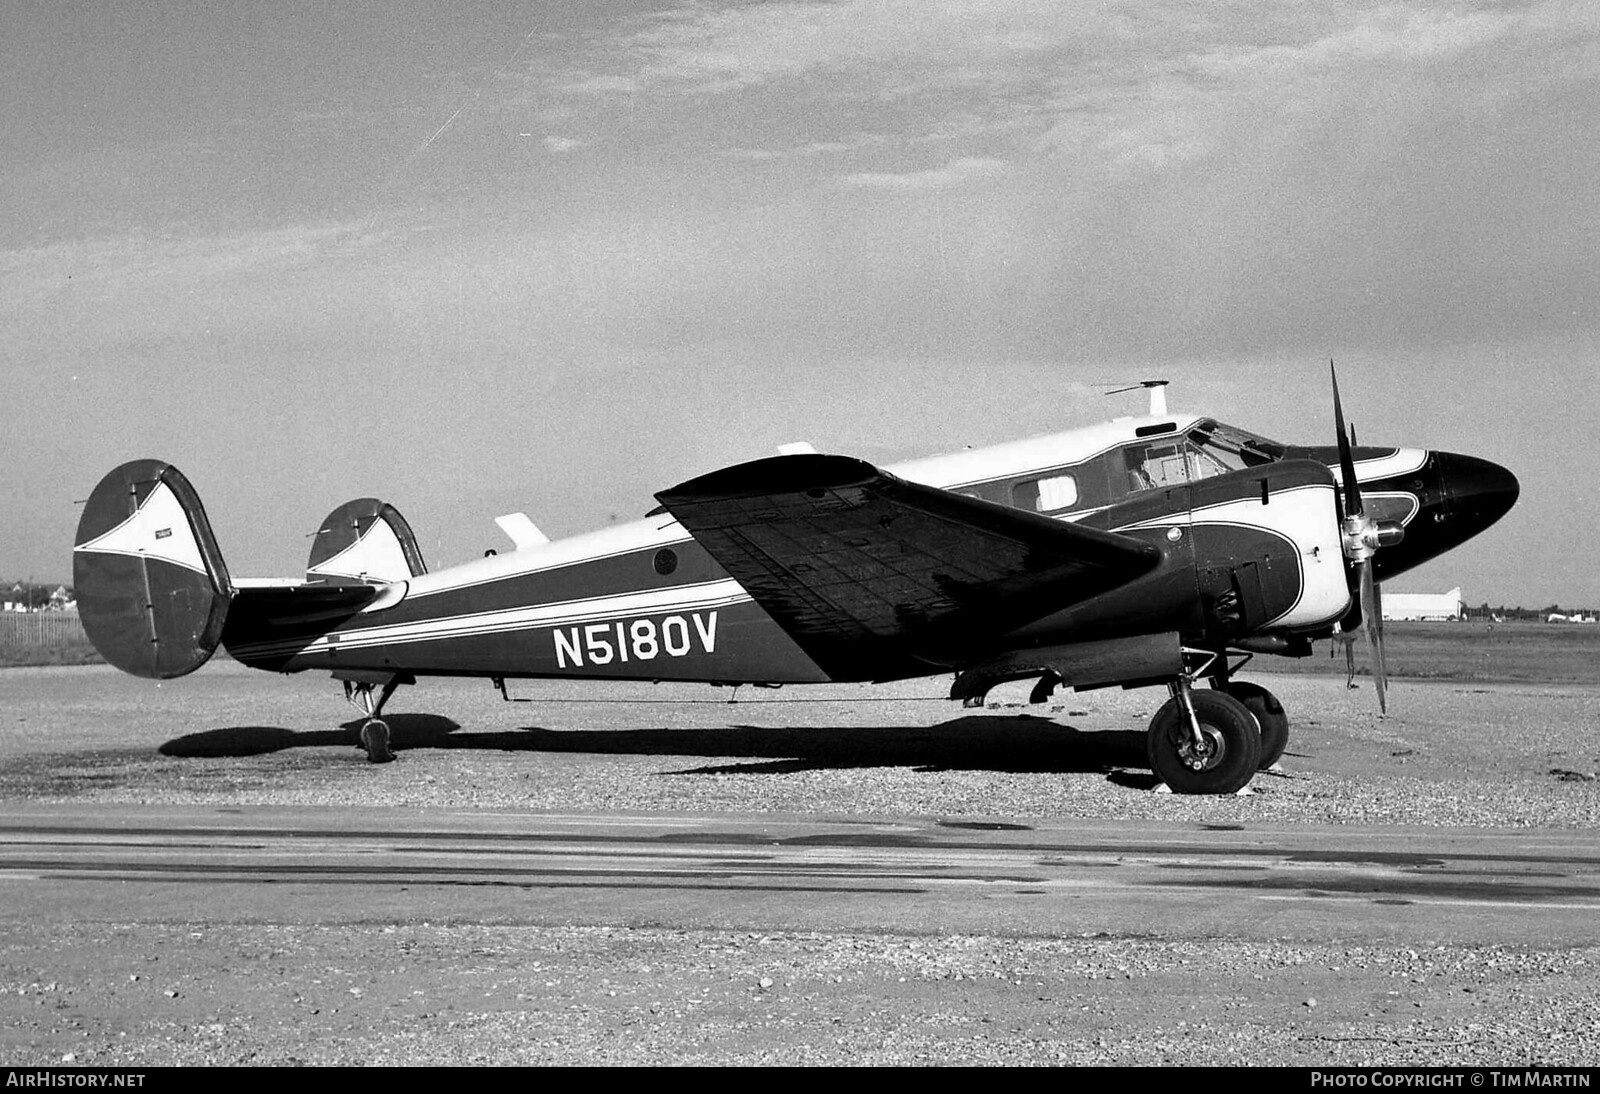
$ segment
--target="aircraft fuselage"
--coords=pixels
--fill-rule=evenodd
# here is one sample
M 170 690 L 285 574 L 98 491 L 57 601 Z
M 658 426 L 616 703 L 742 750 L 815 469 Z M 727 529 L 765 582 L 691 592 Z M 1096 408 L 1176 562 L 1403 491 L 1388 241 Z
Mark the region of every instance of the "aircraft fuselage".
M 598 532 L 511 551 L 416 577 L 338 622 L 279 621 L 235 609 L 222 639 L 236 659 L 265 669 L 515 677 L 577 677 L 777 684 L 905 677 L 945 672 L 1005 651 L 1169 631 L 1189 645 L 1220 649 L 1273 636 L 1297 638 L 1327 634 L 1351 607 L 1337 529 L 1336 448 L 1283 446 L 1207 418 L 1179 415 L 1130 419 L 886 468 L 899 477 L 980 500 L 1139 538 L 1162 552 L 1154 570 L 1091 601 L 1038 618 L 997 640 L 941 652 L 889 650 L 854 667 L 820 665 L 666 512 Z M 1354 463 L 1369 513 L 1405 528 L 1405 540 L 1377 554 L 1378 577 L 1392 577 L 1452 548 L 1498 519 L 1516 498 L 1516 480 L 1501 467 L 1472 457 L 1408 448 L 1358 448 Z

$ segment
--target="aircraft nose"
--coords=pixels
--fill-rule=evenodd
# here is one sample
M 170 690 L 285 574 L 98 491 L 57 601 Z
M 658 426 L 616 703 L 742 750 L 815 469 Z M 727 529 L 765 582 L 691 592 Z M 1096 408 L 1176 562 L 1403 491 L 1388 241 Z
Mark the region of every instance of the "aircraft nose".
M 1509 470 L 1497 464 L 1477 457 L 1442 452 L 1437 454 L 1442 485 L 1453 520 L 1461 524 L 1468 535 L 1474 535 L 1492 525 L 1511 509 L 1519 497 L 1520 483 Z

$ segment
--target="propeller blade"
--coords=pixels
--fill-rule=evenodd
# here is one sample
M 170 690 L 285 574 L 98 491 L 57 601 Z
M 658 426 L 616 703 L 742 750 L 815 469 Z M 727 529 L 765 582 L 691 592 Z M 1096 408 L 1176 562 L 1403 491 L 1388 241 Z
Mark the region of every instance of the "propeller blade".
M 1330 359 L 1330 371 L 1332 383 L 1335 419 L 1346 511 L 1343 516 L 1356 516 L 1364 513 L 1358 483 L 1354 467 L 1352 449 L 1343 414 L 1334 364 Z
M 1381 593 L 1374 576 L 1373 557 L 1379 546 L 1399 541 L 1398 525 L 1392 528 L 1365 514 L 1353 457 L 1353 430 L 1346 427 L 1334 363 L 1329 360 L 1341 477 L 1341 498 L 1344 511 L 1340 516 L 1340 527 L 1352 604 L 1339 625 L 1349 635 L 1358 625 L 1365 629 L 1370 649 L 1373 679 L 1381 713 L 1386 714 L 1387 671 L 1384 651 Z M 1351 643 L 1347 648 L 1347 657 L 1353 657 Z
M 1386 714 L 1386 693 L 1387 675 L 1384 648 L 1381 601 L 1381 588 L 1374 579 L 1372 562 L 1368 560 L 1359 564 L 1360 578 L 1361 607 L 1370 649 L 1373 676 L 1380 712 Z

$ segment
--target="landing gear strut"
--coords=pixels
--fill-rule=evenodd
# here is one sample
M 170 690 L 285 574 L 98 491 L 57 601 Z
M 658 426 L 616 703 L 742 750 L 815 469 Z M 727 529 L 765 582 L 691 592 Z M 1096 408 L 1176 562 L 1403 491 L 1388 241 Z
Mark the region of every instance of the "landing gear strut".
M 381 686 L 372 681 L 343 680 L 346 699 L 368 716 L 359 730 L 358 745 L 366 752 L 370 763 L 387 763 L 395 758 L 390 748 L 390 727 L 378 717 L 384 705 L 404 680 L 399 675 L 386 678 L 374 699 L 374 691 Z

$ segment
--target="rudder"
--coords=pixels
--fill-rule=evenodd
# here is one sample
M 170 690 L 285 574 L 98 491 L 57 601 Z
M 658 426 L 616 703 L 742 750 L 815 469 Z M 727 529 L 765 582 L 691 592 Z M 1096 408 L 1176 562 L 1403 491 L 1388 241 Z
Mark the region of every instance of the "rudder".
M 160 460 L 139 460 L 123 464 L 101 479 L 85 504 L 74 542 L 73 579 L 83 626 L 92 643 L 106 660 L 123 671 L 146 678 L 165 679 L 189 674 L 207 661 L 220 640 L 233 590 L 228 572 L 197 494 L 179 469 Z

